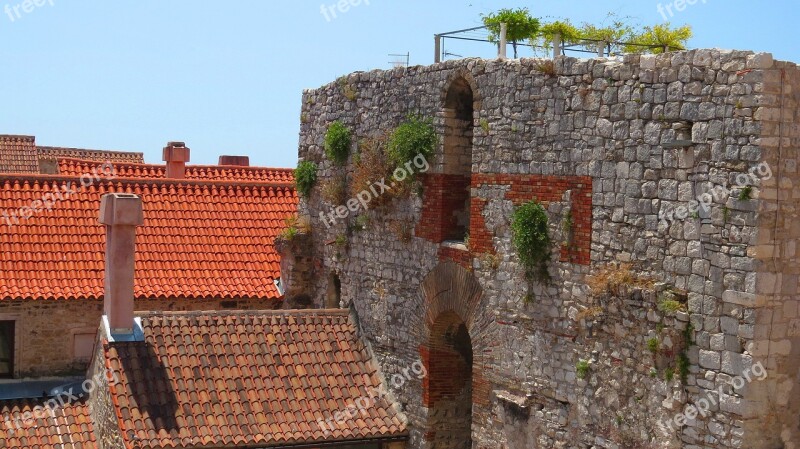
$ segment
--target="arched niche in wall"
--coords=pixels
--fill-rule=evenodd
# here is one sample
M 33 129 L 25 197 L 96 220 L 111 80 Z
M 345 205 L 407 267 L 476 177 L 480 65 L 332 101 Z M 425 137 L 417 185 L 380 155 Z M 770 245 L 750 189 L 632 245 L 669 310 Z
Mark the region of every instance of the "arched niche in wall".
M 441 225 L 443 240 L 464 241 L 469 232 L 470 214 L 470 187 L 471 183 L 474 128 L 475 94 L 469 82 L 463 77 L 458 77 L 451 82 L 446 93 L 443 110 L 444 127 L 442 170 L 444 186 L 441 192 Z

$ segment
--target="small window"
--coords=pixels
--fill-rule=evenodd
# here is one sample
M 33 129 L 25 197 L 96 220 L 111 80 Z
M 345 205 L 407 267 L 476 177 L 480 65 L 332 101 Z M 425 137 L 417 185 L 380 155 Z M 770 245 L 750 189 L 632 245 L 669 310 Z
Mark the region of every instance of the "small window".
M 0 378 L 11 378 L 14 374 L 14 360 L 15 338 L 15 321 L 0 321 Z
M 95 333 L 82 333 L 80 334 L 75 334 L 73 338 L 73 352 L 75 360 L 82 362 L 92 360 L 95 338 Z
M 331 273 L 328 279 L 328 283 L 325 307 L 329 309 L 337 309 L 341 307 L 341 282 L 339 277 L 335 273 Z

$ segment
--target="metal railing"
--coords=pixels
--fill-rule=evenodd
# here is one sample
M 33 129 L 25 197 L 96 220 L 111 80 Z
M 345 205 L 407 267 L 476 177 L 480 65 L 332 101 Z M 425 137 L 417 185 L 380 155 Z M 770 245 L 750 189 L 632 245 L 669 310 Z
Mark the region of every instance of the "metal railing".
M 648 45 L 631 42 L 617 41 L 607 41 L 588 39 L 583 39 L 563 45 L 558 35 L 551 41 L 549 46 L 537 45 L 527 42 L 504 42 L 502 32 L 500 42 L 495 42 L 488 39 L 487 33 L 480 32 L 488 29 L 485 25 L 471 28 L 436 34 L 435 37 L 435 63 L 440 62 L 450 56 L 461 57 L 465 56 L 451 53 L 447 50 L 446 44 L 447 40 L 466 41 L 488 43 L 497 46 L 499 57 L 504 57 L 508 44 L 513 47 L 515 59 L 517 57 L 519 47 L 525 47 L 548 52 L 552 51 L 553 58 L 559 55 L 567 55 L 567 53 L 585 53 L 594 54 L 601 57 L 614 55 L 614 49 L 638 47 L 644 50 L 651 50 L 655 49 L 666 51 L 684 50 L 683 48 L 658 45 Z

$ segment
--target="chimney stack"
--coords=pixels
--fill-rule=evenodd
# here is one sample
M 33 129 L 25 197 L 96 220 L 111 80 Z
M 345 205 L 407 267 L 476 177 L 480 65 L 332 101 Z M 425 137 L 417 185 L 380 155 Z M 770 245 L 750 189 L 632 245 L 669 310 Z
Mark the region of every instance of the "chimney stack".
M 163 151 L 163 159 L 166 163 L 166 177 L 173 179 L 184 179 L 186 175 L 186 164 L 190 159 L 190 149 L 186 147 L 185 142 L 169 142 Z
M 136 227 L 143 224 L 143 214 L 142 201 L 137 195 L 116 193 L 109 193 L 102 196 L 99 219 L 100 223 L 106 225 L 105 283 L 104 302 L 104 314 L 108 321 L 110 334 L 132 334 L 134 326 L 134 295 L 135 243 Z
M 219 157 L 219 165 L 224 166 L 234 166 L 249 167 L 250 163 L 249 162 L 249 156 L 236 156 L 224 155 Z

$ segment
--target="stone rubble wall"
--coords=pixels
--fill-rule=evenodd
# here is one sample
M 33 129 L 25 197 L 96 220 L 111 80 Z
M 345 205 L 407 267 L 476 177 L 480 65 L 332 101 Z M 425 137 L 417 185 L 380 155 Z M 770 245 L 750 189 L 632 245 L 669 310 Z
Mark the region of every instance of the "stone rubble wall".
M 324 157 L 323 142 L 328 124 L 341 119 L 359 139 L 391 132 L 409 113 L 431 117 L 443 137 L 450 117 L 443 109 L 449 85 L 464 78 L 475 93 L 469 250 L 463 252 L 441 243 L 427 225 L 440 214 L 429 187 L 446 186 L 441 141 L 431 172 L 420 177 L 422 188 L 406 199 L 395 199 L 388 209 L 355 213 L 327 228 L 318 216 L 331 210 L 316 188 L 300 208 L 311 220 L 315 274 L 306 289 L 318 307 L 324 303 L 331 272 L 342 280 L 342 305 L 356 310 L 363 334 L 388 378 L 419 359 L 426 337 L 420 316 L 431 301 L 419 289 L 426 276 L 449 259 L 467 266 L 482 288 L 482 296 L 467 319 L 475 355 L 472 381 L 486 383 L 473 391 L 472 437 L 477 448 L 553 447 L 558 448 L 794 448 L 797 407 L 798 316 L 795 244 L 799 230 L 796 217 L 797 95 L 800 82 L 795 65 L 773 61 L 771 55 L 737 51 L 695 50 L 655 56 L 628 55 L 623 60 L 558 58 L 551 70 L 542 60 L 458 60 L 425 67 L 353 73 L 319 89 L 304 91 L 299 157 L 318 162 L 320 182 L 353 169 L 336 167 Z M 649 277 L 687 296 L 687 313 L 678 320 L 657 313 L 658 295 L 627 298 L 603 314 L 613 326 L 588 339 L 578 314 L 595 307 L 598 299 L 588 288 L 586 276 L 613 262 L 631 262 L 639 276 Z M 514 207 L 536 197 L 545 203 L 555 249 L 549 269 L 554 281 L 544 286 L 526 281 L 511 240 L 510 220 Z M 691 324 L 693 343 L 685 348 L 690 364 L 685 385 L 677 376 L 668 383 L 661 367 L 653 378 L 649 373 L 659 362 L 643 345 L 661 331 L 675 337 Z M 429 411 L 422 403 L 424 385 L 420 380 L 394 392 L 411 422 L 411 448 L 428 448 Z M 673 431 L 658 429 L 656 419 L 673 416 L 711 393 L 720 397 L 707 415 L 692 418 Z M 659 217 L 708 191 L 707 183 L 730 189 L 707 209 L 663 221 Z M 782 178 L 755 184 L 748 200 L 735 178 L 764 162 Z M 733 390 L 729 382 L 760 360 L 769 368 L 768 380 Z M 575 368 L 581 359 L 593 359 L 591 377 L 578 380 Z M 354 226 L 360 214 L 368 217 L 365 231 Z M 754 418 L 769 409 L 773 419 Z
M 124 449 L 125 445 L 110 391 L 112 384 L 119 380 L 119 373 L 105 365 L 106 357 L 105 352 L 107 343 L 104 329 L 99 324 L 95 347 L 95 353 L 87 374 L 87 379 L 91 380 L 93 388 L 89 395 L 89 407 L 98 449 Z

